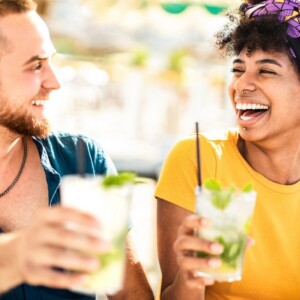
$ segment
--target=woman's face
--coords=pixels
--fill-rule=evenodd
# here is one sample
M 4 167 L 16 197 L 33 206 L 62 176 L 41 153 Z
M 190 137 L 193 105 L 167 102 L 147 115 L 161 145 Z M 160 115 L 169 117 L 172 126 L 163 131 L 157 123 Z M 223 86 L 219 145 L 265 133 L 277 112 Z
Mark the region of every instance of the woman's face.
M 240 54 L 233 62 L 232 67 L 232 78 L 228 89 L 231 100 L 237 116 L 237 122 L 241 136 L 246 140 L 255 142 L 274 141 L 274 138 L 283 137 L 294 138 L 299 139 L 300 133 L 300 84 L 299 77 L 291 62 L 286 54 L 265 52 L 258 50 L 254 52 L 249 56 L 244 49 Z

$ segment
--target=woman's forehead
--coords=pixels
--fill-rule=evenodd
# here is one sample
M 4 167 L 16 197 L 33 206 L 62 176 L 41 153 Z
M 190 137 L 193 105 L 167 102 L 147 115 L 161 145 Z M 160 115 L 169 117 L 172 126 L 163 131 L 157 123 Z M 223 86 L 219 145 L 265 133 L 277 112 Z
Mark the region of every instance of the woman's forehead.
M 243 60 L 254 60 L 268 59 L 272 59 L 284 62 L 290 62 L 289 56 L 285 53 L 280 51 L 265 51 L 258 49 L 254 51 L 250 51 L 246 48 L 244 48 L 237 57 Z

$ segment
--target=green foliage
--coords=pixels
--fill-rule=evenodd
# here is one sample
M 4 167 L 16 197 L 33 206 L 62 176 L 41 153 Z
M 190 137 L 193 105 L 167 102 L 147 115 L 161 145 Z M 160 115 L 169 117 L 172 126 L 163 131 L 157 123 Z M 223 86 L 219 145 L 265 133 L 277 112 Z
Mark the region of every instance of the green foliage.
M 182 72 L 184 64 L 184 59 L 186 58 L 187 54 L 185 50 L 180 49 L 170 53 L 169 56 L 168 61 L 169 59 L 168 65 L 169 69 L 174 71 L 177 72 Z
M 143 47 L 138 47 L 140 48 L 135 49 L 132 55 L 131 60 L 131 64 L 134 66 L 144 67 L 146 64 L 149 57 L 149 53 L 148 49 Z

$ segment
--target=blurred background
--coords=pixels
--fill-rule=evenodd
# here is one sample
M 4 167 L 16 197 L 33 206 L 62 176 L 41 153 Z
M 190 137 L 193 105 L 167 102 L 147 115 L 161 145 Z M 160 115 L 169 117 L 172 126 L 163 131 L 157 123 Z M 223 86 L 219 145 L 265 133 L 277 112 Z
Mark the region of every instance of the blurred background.
M 110 155 L 119 171 L 130 170 L 153 179 L 153 183 L 136 188 L 132 215 L 133 223 L 133 238 L 138 254 L 142 261 L 155 294 L 159 287 L 160 275 L 156 252 L 155 202 L 153 195 L 155 185 L 163 160 L 176 140 L 193 132 L 195 121 L 199 122 L 201 131 L 234 126 L 234 118 L 226 87 L 229 77 L 230 62 L 219 57 L 213 47 L 213 35 L 226 21 L 225 12 L 240 5 L 240 0 L 61 0 L 36 0 L 39 12 L 48 24 L 57 52 L 54 61 L 58 76 L 62 85 L 61 89 L 53 93 L 48 110 L 54 129 L 85 134 L 95 139 Z

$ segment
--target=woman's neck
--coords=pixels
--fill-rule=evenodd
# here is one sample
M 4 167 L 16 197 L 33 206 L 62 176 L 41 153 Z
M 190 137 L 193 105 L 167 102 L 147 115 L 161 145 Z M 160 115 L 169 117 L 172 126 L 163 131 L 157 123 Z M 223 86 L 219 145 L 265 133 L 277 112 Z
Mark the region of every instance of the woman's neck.
M 238 142 L 238 148 L 241 154 L 251 167 L 256 171 L 265 177 L 274 182 L 281 184 L 288 185 L 296 183 L 300 180 L 300 142 L 295 142 L 281 147 L 271 148 L 273 149 L 262 147 L 256 143 L 244 141 L 241 137 Z

